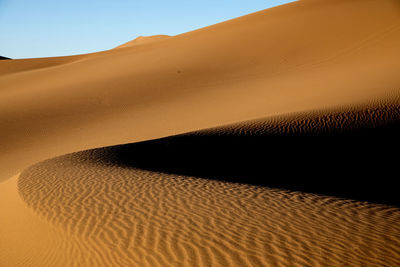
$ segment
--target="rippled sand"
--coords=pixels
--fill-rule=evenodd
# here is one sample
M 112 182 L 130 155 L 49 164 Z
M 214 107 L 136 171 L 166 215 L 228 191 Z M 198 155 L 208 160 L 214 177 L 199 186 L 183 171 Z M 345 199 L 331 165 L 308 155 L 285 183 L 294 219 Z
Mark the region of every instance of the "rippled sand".
M 43 219 L 77 237 L 68 243 L 66 251 L 70 263 L 86 261 L 88 265 L 127 266 L 137 265 L 142 266 L 322 266 L 396 266 L 400 264 L 400 209 L 392 207 L 297 192 L 292 192 L 256 186 L 174 175 L 122 167 L 94 160 L 107 155 L 107 149 L 76 153 L 45 161 L 29 168 L 20 175 L 18 185 L 21 197 Z

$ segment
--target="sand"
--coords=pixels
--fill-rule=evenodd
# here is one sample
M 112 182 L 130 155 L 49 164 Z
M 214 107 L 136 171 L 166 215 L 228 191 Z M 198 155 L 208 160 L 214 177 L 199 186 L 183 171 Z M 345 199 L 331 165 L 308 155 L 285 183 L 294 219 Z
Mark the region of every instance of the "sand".
M 68 261 L 86 261 L 90 265 L 99 266 L 105 263 L 110 266 L 286 266 L 292 265 L 303 266 L 315 265 L 334 266 L 352 265 L 357 266 L 394 266 L 400 264 L 400 242 L 400 209 L 335 198 L 248 185 L 183 176 L 172 175 L 132 168 L 126 168 L 102 162 L 102 158 L 111 158 L 112 149 L 101 149 L 77 153 L 48 160 L 28 168 L 19 176 L 18 187 L 22 198 L 40 217 L 70 234 L 79 237 L 68 245 Z
M 165 35 L 155 35 L 153 36 L 140 36 L 131 41 L 116 47 L 117 48 L 122 48 L 134 46 L 143 44 L 147 44 L 156 42 L 167 39 L 171 36 Z
M 400 3 L 395 0 L 304 0 L 273 8 L 176 36 L 142 37 L 111 50 L 84 55 L 50 58 L 0 60 L 0 209 L 0 266 L 119 266 L 142 265 L 267 266 L 310 265 L 395 266 L 400 264 L 400 241 L 399 212 L 390 171 L 395 170 L 395 159 L 390 152 L 398 149 L 400 64 Z M 327 192 L 317 187 L 301 191 L 283 186 L 271 186 L 270 177 L 284 177 L 287 169 L 304 174 L 313 173 L 312 181 L 324 181 L 336 170 L 345 170 L 341 161 L 345 155 L 347 163 L 362 158 L 364 165 L 354 164 L 351 172 L 337 176 L 360 186 L 355 191 L 364 191 L 367 174 L 374 174 L 374 183 L 383 193 L 387 187 L 391 199 L 374 199 L 370 192 L 360 197 L 355 194 L 340 195 L 338 190 Z M 222 152 L 206 145 L 200 154 L 192 141 L 179 145 L 183 138 L 171 139 L 184 149 L 182 153 L 160 154 L 158 145 L 142 143 L 129 152 L 139 161 L 127 164 L 106 151 L 117 149 L 105 147 L 171 137 L 181 134 L 229 141 Z M 254 136 L 263 141 L 262 156 L 256 160 L 259 177 L 255 183 L 248 182 L 245 170 L 254 167 L 247 162 L 240 171 L 241 180 L 235 180 L 224 161 L 218 173 L 209 172 L 207 159 L 222 155 L 222 161 L 230 155 L 240 163 L 247 159 L 230 136 Z M 341 157 L 328 152 L 335 148 L 315 150 L 318 144 L 295 151 L 291 145 L 282 150 L 277 146 L 271 151 L 268 147 L 271 136 L 288 136 L 311 135 L 334 136 L 334 144 L 341 145 Z M 325 170 L 321 172 L 309 160 L 330 157 Z M 174 169 L 165 169 L 158 155 L 178 161 Z M 364 141 L 348 150 L 360 132 Z M 187 173 L 179 159 L 189 163 Z M 249 155 L 260 155 L 255 146 Z M 303 179 L 305 175 L 297 175 L 295 180 Z

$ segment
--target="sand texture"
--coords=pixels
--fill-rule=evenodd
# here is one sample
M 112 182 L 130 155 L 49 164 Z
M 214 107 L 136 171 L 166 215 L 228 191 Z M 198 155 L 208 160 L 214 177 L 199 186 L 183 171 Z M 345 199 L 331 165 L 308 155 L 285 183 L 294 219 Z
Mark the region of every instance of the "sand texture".
M 19 176 L 18 186 L 22 199 L 41 217 L 78 238 L 68 245 L 68 258 L 98 266 L 106 263 L 111 266 L 319 266 L 395 266 L 400 264 L 400 209 L 335 198 L 248 185 L 183 176 L 166 174 L 109 164 L 107 160 L 114 157 L 113 148 L 76 153 L 48 160 L 30 167 Z
M 400 201 L 397 190 L 398 159 L 400 126 L 400 1 L 393 0 L 303 0 L 276 7 L 179 35 L 141 37 L 110 50 L 82 55 L 49 58 L 0 60 L 0 266 L 376 266 L 400 266 Z

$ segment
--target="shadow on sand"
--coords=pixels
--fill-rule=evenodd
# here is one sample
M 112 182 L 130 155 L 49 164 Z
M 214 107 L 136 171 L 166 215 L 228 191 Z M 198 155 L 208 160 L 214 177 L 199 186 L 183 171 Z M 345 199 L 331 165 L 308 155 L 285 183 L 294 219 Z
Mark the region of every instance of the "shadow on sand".
M 247 135 L 211 134 L 187 134 L 132 144 L 103 148 L 100 161 L 124 167 L 131 167 L 160 172 L 257 185 L 322 194 L 400 206 L 399 194 L 397 185 L 399 161 L 399 143 L 400 123 L 393 123 L 385 126 L 342 133 L 317 134 L 309 135 L 261 135 L 255 136 Z

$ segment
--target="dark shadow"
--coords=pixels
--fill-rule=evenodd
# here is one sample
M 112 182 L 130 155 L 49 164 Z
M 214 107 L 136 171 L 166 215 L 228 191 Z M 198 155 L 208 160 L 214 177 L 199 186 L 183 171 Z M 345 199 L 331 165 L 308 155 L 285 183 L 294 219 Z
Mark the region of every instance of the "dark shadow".
M 360 200 L 395 205 L 400 205 L 397 181 L 398 180 L 400 123 L 396 122 L 383 126 L 342 133 L 289 135 L 262 135 L 254 136 L 248 135 L 210 134 L 189 134 L 138 143 L 105 148 L 107 157 L 100 160 L 126 167 L 132 167 L 161 172 L 243 183 L 323 194 Z
M 0 60 L 10 60 L 10 58 L 5 57 L 1 56 L 0 55 Z

